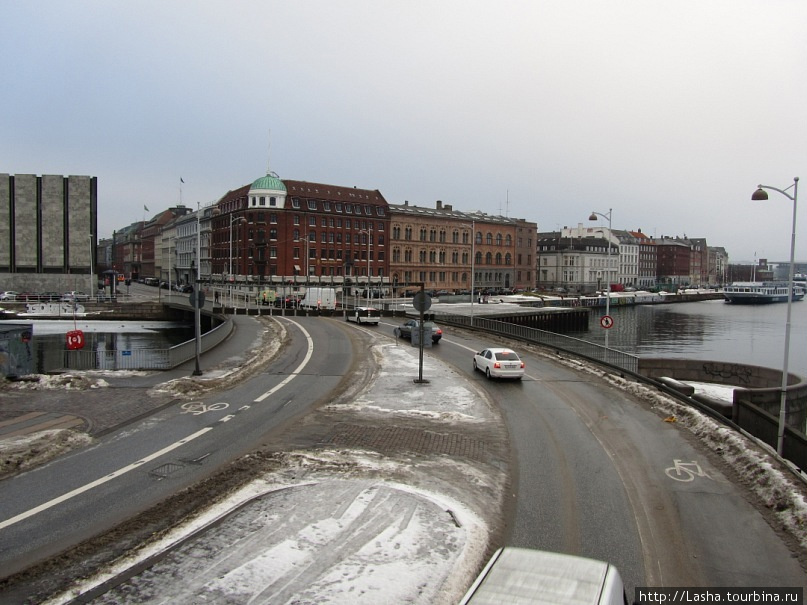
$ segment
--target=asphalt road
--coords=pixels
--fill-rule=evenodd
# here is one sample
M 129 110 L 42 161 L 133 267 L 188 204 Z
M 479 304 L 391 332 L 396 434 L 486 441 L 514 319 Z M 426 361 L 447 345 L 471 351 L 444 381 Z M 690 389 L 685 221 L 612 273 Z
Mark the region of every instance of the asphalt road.
M 805 586 L 804 570 L 745 488 L 734 484 L 729 470 L 688 432 L 665 420 L 645 402 L 605 383 L 599 375 L 570 368 L 526 347 L 473 333 L 448 329 L 430 353 L 466 372 L 469 379 L 477 381 L 502 410 L 509 434 L 513 460 L 512 501 L 506 544 L 589 556 L 618 565 L 627 586 Z M 520 382 L 489 380 L 471 368 L 473 352 L 491 346 L 513 346 L 527 361 L 527 376 Z M 391 334 L 396 323 L 385 322 L 382 327 Z M 682 472 L 668 472 L 679 460 Z
M 428 353 L 437 356 L 484 390 L 505 418 L 512 455 L 512 493 L 506 515 L 505 543 L 584 555 L 616 563 L 629 586 L 804 586 L 804 570 L 742 487 L 734 485 L 727 470 L 684 431 L 664 420 L 644 402 L 608 385 L 595 373 L 584 372 L 519 346 L 528 363 L 527 376 L 519 383 L 489 381 L 471 369 L 472 352 L 492 344 L 483 334 L 446 330 L 442 341 Z M 0 566 L 6 574 L 103 530 L 171 495 L 270 438 L 282 440 L 282 430 L 351 381 L 353 365 L 362 354 L 343 325 L 331 320 L 284 318 L 292 342 L 264 372 L 214 396 L 170 406 L 143 421 L 98 441 L 93 447 L 63 457 L 46 466 L 3 482 Z M 384 320 L 378 328 L 349 327 L 391 335 L 395 324 Z M 685 465 L 676 477 L 668 472 L 678 459 Z
M 305 329 L 295 320 L 283 320 L 293 334 L 291 343 L 264 373 L 240 384 L 231 390 L 192 402 L 179 401 L 137 424 L 103 438 L 91 447 L 62 457 L 45 466 L 3 482 L 0 509 L 2 544 L 0 551 L 0 567 L 6 576 L 90 537 L 105 531 L 208 475 L 215 469 L 255 448 L 276 429 L 336 392 L 353 359 L 351 342 L 333 321 L 308 322 Z M 312 354 L 314 339 L 317 343 L 317 355 Z

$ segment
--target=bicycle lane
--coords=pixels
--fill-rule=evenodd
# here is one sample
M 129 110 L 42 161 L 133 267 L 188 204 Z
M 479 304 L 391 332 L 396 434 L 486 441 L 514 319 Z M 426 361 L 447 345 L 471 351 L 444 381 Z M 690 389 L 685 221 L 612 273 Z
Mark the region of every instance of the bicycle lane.
M 205 454 L 188 446 L 231 420 L 253 402 L 237 389 L 192 401 L 178 401 L 144 420 L 100 439 L 91 446 L 63 456 L 44 466 L 3 481 L 0 503 L 0 565 L 8 575 L 23 567 L 25 562 L 46 554 L 53 544 L 66 539 L 80 527 L 90 534 L 107 529 L 132 511 L 134 500 L 140 509 L 159 500 L 149 485 L 159 473 L 170 474 L 173 469 L 159 466 L 161 461 L 183 457 L 192 463 Z M 278 363 L 277 374 L 262 375 L 259 386 L 266 391 L 287 385 L 311 359 L 310 337 L 298 355 L 288 355 Z M 104 507 L 101 516 L 110 519 L 104 524 L 93 527 L 100 519 L 91 519 L 85 512 L 95 506 Z M 142 486 L 135 493 L 117 480 L 132 473 L 140 475 L 140 479 L 128 481 Z M 171 480 L 178 480 L 177 488 L 185 487 L 193 481 L 174 475 Z M 44 522 L 52 528 L 42 532 Z M 16 550 L 22 546 L 23 556 Z
M 590 384 L 602 397 L 588 397 L 586 405 L 575 405 L 575 410 L 607 452 L 623 481 L 634 511 L 644 550 L 648 586 L 805 586 L 804 571 L 791 549 L 765 515 L 765 507 L 737 481 L 737 477 L 720 458 L 672 416 L 656 411 L 648 400 L 637 400 L 619 389 Z M 705 416 L 701 422 L 712 422 Z M 746 447 L 756 447 L 749 441 Z

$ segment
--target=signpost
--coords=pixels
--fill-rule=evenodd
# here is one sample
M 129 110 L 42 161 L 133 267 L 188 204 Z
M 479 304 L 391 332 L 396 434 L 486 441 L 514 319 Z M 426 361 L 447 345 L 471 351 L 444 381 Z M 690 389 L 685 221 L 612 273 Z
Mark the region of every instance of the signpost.
M 413 306 L 419 313 L 419 323 L 418 327 L 419 337 L 419 374 L 416 383 L 428 383 L 428 381 L 423 379 L 423 361 L 424 335 L 424 314 L 431 306 L 431 297 L 425 293 L 423 284 L 421 290 L 414 295 L 413 300 Z M 414 340 L 414 333 L 411 338 Z

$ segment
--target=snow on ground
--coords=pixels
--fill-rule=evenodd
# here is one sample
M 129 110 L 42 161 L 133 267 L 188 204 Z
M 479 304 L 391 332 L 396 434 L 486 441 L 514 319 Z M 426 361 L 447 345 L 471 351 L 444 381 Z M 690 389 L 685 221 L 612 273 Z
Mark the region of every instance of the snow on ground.
M 213 505 L 171 532 L 50 601 L 50 605 L 65 603 L 137 563 L 154 557 L 161 560 L 99 601 L 111 603 L 356 603 L 456 603 L 485 552 L 490 531 L 483 518 L 444 488 L 447 475 L 471 492 L 500 493 L 505 478 L 488 469 L 440 457 L 422 460 L 376 455 L 369 451 L 330 450 L 286 452 L 281 471 L 260 477 L 224 501 Z M 732 467 L 775 513 L 784 527 L 807 549 L 807 505 L 795 477 L 779 469 L 766 448 L 652 388 L 625 379 L 578 360 L 559 361 L 602 378 L 648 402 L 663 415 L 687 428 Z M 446 382 L 439 389 L 413 388 L 411 377 L 417 374 L 417 358 L 411 348 L 382 345 L 372 349 L 381 366 L 371 388 L 351 402 L 327 407 L 325 411 L 379 415 L 394 418 L 471 424 L 494 412 L 450 368 L 440 367 L 438 376 Z M 233 513 L 202 539 L 187 539 L 197 531 Z M 726 396 L 725 388 L 697 385 L 714 396 Z

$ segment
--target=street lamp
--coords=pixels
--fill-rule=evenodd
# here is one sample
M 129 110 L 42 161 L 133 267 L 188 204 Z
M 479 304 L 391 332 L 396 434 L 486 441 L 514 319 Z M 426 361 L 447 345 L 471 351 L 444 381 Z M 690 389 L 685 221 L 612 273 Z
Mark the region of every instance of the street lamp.
M 200 219 L 202 210 L 198 207 L 196 215 L 196 275 L 195 284 L 192 295 L 191 294 L 194 307 L 195 331 L 195 368 L 192 375 L 197 376 L 203 375 L 200 367 L 201 345 L 201 291 L 200 287 L 201 283 L 201 277 L 200 273 L 201 263 L 201 247 L 200 243 L 201 237 Z
M 777 442 L 777 453 L 781 456 L 783 452 L 783 447 L 786 419 L 787 402 L 788 370 L 791 323 L 791 314 L 793 294 L 794 263 L 798 182 L 800 177 L 794 177 L 794 184 L 784 189 L 759 184 L 757 189 L 752 195 L 752 201 L 768 201 L 768 195 L 765 189 L 773 190 L 792 200 L 793 204 L 789 275 L 787 285 L 788 291 L 784 351 L 778 431 Z M 792 196 L 786 191 L 793 188 Z
M 367 274 L 368 278 L 367 285 L 367 306 L 370 307 L 370 278 L 371 274 L 370 259 L 370 248 L 372 240 L 372 227 L 364 230 L 360 230 L 360 233 L 364 233 L 368 235 L 367 248 Z
M 92 233 L 89 234 L 90 246 L 90 287 L 89 294 L 91 298 L 95 297 L 98 289 L 94 277 L 93 260 L 95 253 L 95 249 L 93 237 Z
M 228 280 L 232 279 L 233 271 L 233 255 L 232 251 L 233 237 L 233 224 L 237 222 L 242 223 L 247 221 L 243 216 L 230 216 L 229 237 L 229 261 Z M 232 286 L 228 286 L 230 294 L 230 304 L 234 309 Z
M 589 218 L 590 221 L 597 221 L 599 216 L 608 220 L 608 225 L 609 233 L 607 241 L 607 258 L 606 275 L 607 287 L 606 310 L 606 316 L 610 316 L 610 300 L 611 290 L 610 267 L 611 245 L 611 238 L 612 212 L 612 208 L 609 208 L 608 214 L 604 214 L 596 212 L 592 212 Z M 609 330 L 605 329 L 605 348 L 608 349 L 609 345 Z

